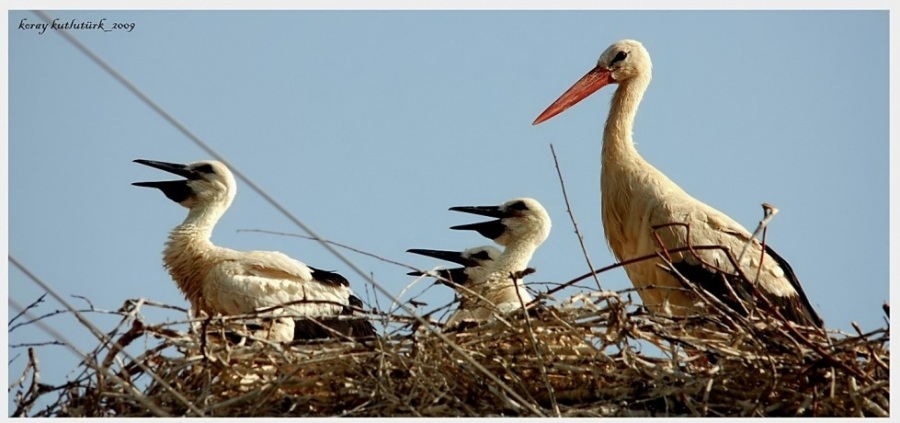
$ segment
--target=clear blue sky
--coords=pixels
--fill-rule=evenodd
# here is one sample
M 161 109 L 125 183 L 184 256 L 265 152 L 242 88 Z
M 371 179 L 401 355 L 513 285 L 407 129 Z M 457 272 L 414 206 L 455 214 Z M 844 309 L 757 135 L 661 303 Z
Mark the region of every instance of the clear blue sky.
M 779 207 L 767 240 L 791 265 L 829 328 L 851 331 L 851 320 L 868 330 L 883 326 L 881 304 L 888 300 L 889 44 L 888 12 L 527 12 L 523 11 L 385 12 L 56 12 L 60 20 L 134 22 L 133 32 L 72 31 L 80 39 L 322 236 L 391 259 L 429 269 L 440 262 L 404 253 L 407 248 L 460 249 L 489 243 L 477 234 L 447 230 L 449 226 L 478 221 L 478 217 L 447 211 L 450 206 L 496 204 L 517 196 L 535 197 L 548 209 L 554 224 L 550 237 L 533 258 L 531 282 L 568 280 L 588 270 L 566 210 L 548 144 L 557 150 L 571 204 L 595 267 L 614 263 L 600 225 L 599 171 L 600 139 L 611 87 L 548 122 L 532 128 L 531 121 L 590 67 L 609 44 L 624 37 L 641 40 L 652 55 L 655 76 L 638 114 L 634 136 L 641 154 L 694 196 L 725 212 L 752 230 L 762 216 L 762 201 Z M 9 253 L 64 295 L 84 295 L 99 309 L 118 309 L 127 298 L 140 298 L 188 306 L 160 262 L 166 234 L 187 212 L 155 190 L 130 186 L 130 182 L 167 179 L 170 175 L 131 162 L 139 158 L 185 163 L 209 156 L 57 34 L 17 29 L 20 21 L 41 22 L 32 12 L 9 13 Z M 370 306 L 373 289 L 315 241 L 237 230 L 301 231 L 242 183 L 235 201 L 214 232 L 214 243 L 236 249 L 280 250 L 310 265 L 343 273 Z M 407 269 L 348 252 L 354 262 L 396 295 L 410 282 Z M 45 383 L 60 383 L 78 361 L 60 346 L 38 348 Z M 10 264 L 9 296 L 23 305 L 35 300 L 43 291 Z M 68 314 L 49 321 L 85 350 L 97 342 Z M 47 341 L 49 336 L 32 327 L 9 333 L 9 344 Z M 434 308 L 452 300 L 452 290 L 437 286 L 420 298 Z M 605 290 L 631 286 L 622 270 L 601 275 Z M 20 375 L 26 361 L 22 355 L 9 364 L 9 382 Z M 92 318 L 106 330 L 116 321 L 93 313 Z M 60 308 L 52 299 L 36 310 L 41 313 Z M 149 319 L 178 319 L 178 314 L 150 313 Z M 9 348 L 10 358 L 26 351 Z

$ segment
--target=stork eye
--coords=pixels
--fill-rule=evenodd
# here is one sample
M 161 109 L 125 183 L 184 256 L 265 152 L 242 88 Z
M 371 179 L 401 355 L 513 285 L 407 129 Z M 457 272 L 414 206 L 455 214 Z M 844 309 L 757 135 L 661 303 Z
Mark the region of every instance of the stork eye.
M 527 205 L 523 202 L 522 201 L 518 201 L 508 206 L 508 210 L 516 210 L 523 211 L 528 210 L 528 209 Z
M 619 51 L 616 55 L 612 61 L 611 64 L 625 60 L 627 57 L 627 52 L 623 51 Z
M 491 259 L 486 251 L 481 251 L 477 253 L 472 255 L 472 259 L 473 258 L 480 260 L 486 260 Z
M 205 164 L 195 168 L 194 170 L 198 172 L 210 174 L 214 174 L 215 172 L 211 164 Z

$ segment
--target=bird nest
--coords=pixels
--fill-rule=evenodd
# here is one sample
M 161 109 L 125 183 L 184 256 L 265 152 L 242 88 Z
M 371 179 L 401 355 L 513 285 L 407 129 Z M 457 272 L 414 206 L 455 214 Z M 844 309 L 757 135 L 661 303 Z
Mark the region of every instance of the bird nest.
M 29 349 L 30 362 L 19 383 L 13 415 L 48 416 L 678 416 L 889 416 L 889 328 L 846 334 L 796 326 L 775 315 L 761 313 L 750 318 L 717 314 L 678 318 L 650 314 L 619 293 L 606 291 L 575 296 L 555 306 L 539 306 L 489 323 L 443 332 L 407 316 L 377 316 L 393 330 L 383 337 L 359 341 L 329 340 L 282 345 L 245 337 L 239 344 L 222 339 L 219 320 L 205 320 L 184 331 L 175 323 L 149 324 L 139 311 L 150 303 L 140 300 L 126 302 L 120 323 L 80 366 L 73 381 L 56 387 L 40 383 L 36 350 Z

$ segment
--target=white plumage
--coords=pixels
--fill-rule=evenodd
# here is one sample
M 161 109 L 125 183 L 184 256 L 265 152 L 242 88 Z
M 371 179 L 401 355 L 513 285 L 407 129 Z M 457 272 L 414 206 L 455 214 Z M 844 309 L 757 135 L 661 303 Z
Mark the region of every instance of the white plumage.
M 655 253 L 661 249 L 654 235 L 654 226 L 676 222 L 688 224 L 690 229 L 690 245 L 720 245 L 726 247 L 735 258 L 750 243 L 738 267 L 755 285 L 748 284 L 740 277 L 726 254 L 720 250 L 696 250 L 696 255 L 689 252 L 673 254 L 672 261 L 677 272 L 706 290 L 736 310 L 745 312 L 734 294 L 752 307 L 761 303 L 753 288 L 787 318 L 799 324 L 822 326 L 822 321 L 811 306 L 790 266 L 767 245 L 765 249 L 746 229 L 728 216 L 692 197 L 639 155 L 632 140 L 632 129 L 638 106 L 651 78 L 651 63 L 649 55 L 641 43 L 633 40 L 623 40 L 613 44 L 600 56 L 597 66 L 578 81 L 536 119 L 534 125 L 551 118 L 608 84 L 618 84 L 603 134 L 601 170 L 602 219 L 605 233 L 611 249 L 619 262 Z M 662 269 L 660 260 L 652 259 L 625 266 L 626 272 L 646 305 L 654 310 L 684 315 L 697 311 L 697 297 L 687 290 L 673 273 Z M 670 226 L 656 231 L 666 248 L 671 249 L 688 245 L 685 226 Z M 733 295 L 726 285 L 726 280 L 731 284 Z M 657 288 L 641 289 L 652 285 Z
M 494 314 L 502 314 L 517 310 L 532 300 L 531 296 L 522 284 L 522 279 L 528 270 L 528 265 L 534 253 L 549 235 L 551 224 L 549 215 L 540 203 L 530 198 L 516 198 L 498 206 L 454 207 L 449 210 L 471 213 L 498 218 L 487 222 L 455 226 L 450 229 L 476 231 L 500 245 L 505 247 L 502 253 L 489 265 L 479 281 L 470 281 L 466 286 L 480 295 L 471 297 L 471 304 L 467 309 L 471 311 L 464 317 L 468 320 L 482 321 L 490 319 Z M 456 324 L 459 320 L 450 319 L 447 325 Z
M 194 313 L 232 315 L 243 314 L 296 301 L 309 301 L 292 305 L 273 311 L 274 315 L 332 317 L 324 322 L 331 329 L 349 336 L 374 336 L 374 329 L 368 321 L 356 319 L 334 319 L 334 316 L 352 314 L 352 306 L 361 307 L 362 303 L 352 292 L 346 279 L 338 274 L 310 267 L 279 252 L 271 251 L 257 251 L 241 252 L 214 245 L 210 239 L 214 226 L 233 201 L 236 191 L 236 181 L 227 167 L 219 161 L 201 161 L 186 165 L 136 159 L 135 162 L 170 172 L 186 178 L 185 180 L 154 182 L 139 182 L 132 185 L 158 188 L 170 199 L 189 209 L 187 218 L 171 232 L 163 254 L 165 266 L 190 303 Z M 328 336 L 329 331 L 307 321 L 298 328 L 293 317 L 277 318 L 268 335 L 270 340 L 287 341 L 297 338 L 313 338 Z
M 439 281 L 451 287 L 456 291 L 459 305 L 450 316 L 445 324 L 451 326 L 463 321 L 477 320 L 473 312 L 478 308 L 477 303 L 473 298 L 473 294 L 477 294 L 478 287 L 485 282 L 490 274 L 490 268 L 501 254 L 500 250 L 492 246 L 481 246 L 467 249 L 461 252 L 440 250 L 412 249 L 406 251 L 409 252 L 449 261 L 462 265 L 465 267 L 438 270 L 432 273 L 440 278 Z M 410 276 L 422 276 L 428 274 L 421 272 L 409 272 Z
M 465 266 L 460 268 L 442 269 L 432 272 L 424 272 L 416 271 L 407 273 L 411 276 L 422 276 L 433 275 L 438 277 L 440 282 L 455 289 L 460 285 L 464 286 L 471 282 L 483 280 L 490 265 L 502 254 L 500 250 L 492 246 L 480 246 L 467 249 L 461 252 L 441 250 L 415 249 L 409 249 L 408 252 L 444 260 Z

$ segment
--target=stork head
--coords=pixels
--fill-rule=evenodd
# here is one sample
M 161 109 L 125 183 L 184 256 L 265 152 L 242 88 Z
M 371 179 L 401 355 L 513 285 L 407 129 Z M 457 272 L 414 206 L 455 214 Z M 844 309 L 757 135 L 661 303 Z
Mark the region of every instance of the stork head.
M 437 271 L 437 275 L 443 279 L 451 281 L 457 284 L 464 285 L 471 280 L 483 279 L 483 275 L 487 274 L 487 269 L 501 254 L 500 250 L 492 246 L 483 246 L 470 248 L 461 252 L 454 251 L 415 249 L 406 250 L 408 252 L 423 255 L 453 262 L 466 267 L 448 269 Z M 411 272 L 407 275 L 416 276 L 424 276 L 423 272 Z
M 617 42 L 608 47 L 601 55 L 595 67 L 574 84 L 534 120 L 533 125 L 546 121 L 586 98 L 606 85 L 618 83 L 622 84 L 635 79 L 650 80 L 652 69 L 652 65 L 649 54 L 640 42 L 626 39 Z
M 132 184 L 136 186 L 158 188 L 170 199 L 190 209 L 212 205 L 229 206 L 236 193 L 236 182 L 230 170 L 221 162 L 212 160 L 195 162 L 188 164 L 179 164 L 139 159 L 134 162 L 166 171 L 187 178 L 182 180 L 147 182 L 136 182 Z
M 452 207 L 450 210 L 477 214 L 497 218 L 497 220 L 473 224 L 454 226 L 450 229 L 463 230 L 474 230 L 484 236 L 493 240 L 500 245 L 507 246 L 513 243 L 526 242 L 538 245 L 544 241 L 549 235 L 551 224 L 550 217 L 544 208 L 538 201 L 531 198 L 517 198 L 496 206 Z

